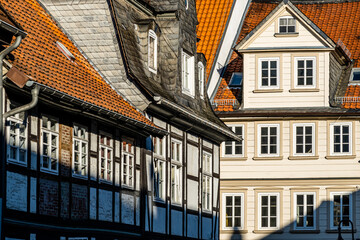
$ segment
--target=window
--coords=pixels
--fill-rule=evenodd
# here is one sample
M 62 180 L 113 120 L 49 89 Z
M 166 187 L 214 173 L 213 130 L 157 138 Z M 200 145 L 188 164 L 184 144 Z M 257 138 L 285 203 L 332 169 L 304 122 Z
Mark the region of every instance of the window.
M 163 138 L 153 137 L 154 154 L 160 156 L 164 157 L 165 155 L 165 141 L 164 142 L 163 139 L 165 140 L 165 137 Z
M 131 142 L 123 141 L 122 144 L 122 185 L 128 187 L 133 188 L 134 186 L 134 147 L 132 143 Z
M 103 133 L 101 133 L 99 137 L 100 139 L 100 169 L 99 175 L 100 180 L 111 181 L 112 181 L 113 167 L 113 149 L 112 145 L 113 145 L 111 137 Z
M 182 151 L 182 144 L 179 140 L 172 139 L 171 142 L 171 199 L 172 203 L 181 204 L 182 202 Z
M 279 88 L 279 58 L 260 58 L 259 61 L 259 67 L 260 65 L 259 72 L 259 84 L 260 88 L 266 89 L 270 89 Z
M 156 158 L 154 160 L 154 195 L 155 199 L 162 200 L 164 201 L 165 199 L 165 187 L 166 185 L 165 176 L 166 162 Z
M 182 92 L 189 95 L 193 97 L 194 95 L 194 57 L 187 54 L 188 53 L 182 52 Z
M 87 129 L 84 127 L 78 125 L 74 125 L 73 130 L 73 163 L 72 161 L 73 176 L 85 176 L 85 178 L 88 174 L 88 136 Z
M 13 116 L 8 118 L 7 125 L 8 132 L 7 137 L 7 161 L 23 165 L 26 165 L 27 161 L 27 126 L 26 115 L 24 111 Z M 10 107 L 13 109 L 14 107 Z
M 189 6 L 189 0 L 185 0 L 185 9 L 187 10 Z
M 331 123 L 330 126 L 330 135 L 331 143 L 330 148 L 332 156 L 333 155 L 351 155 L 352 153 L 352 123 Z
M 42 152 L 40 166 L 42 171 L 45 171 L 57 173 L 58 172 L 59 152 L 59 125 L 57 120 L 53 118 L 42 116 L 42 129 L 41 127 L 42 132 L 41 137 L 42 135 Z
M 315 228 L 316 221 L 315 208 L 315 193 L 295 193 L 294 196 L 295 205 L 294 213 L 295 211 L 296 220 L 294 223 L 294 228 L 297 230 L 314 230 Z
M 293 143 L 294 155 L 314 155 L 315 153 L 315 134 L 314 130 L 315 128 L 315 124 L 311 123 L 307 123 L 309 124 L 294 124 L 293 131 L 293 137 L 294 135 Z
M 279 150 L 280 146 L 279 139 L 280 136 L 279 131 L 279 124 L 260 124 L 262 125 L 258 125 L 258 152 L 259 156 L 279 156 Z
M 152 72 L 156 73 L 157 69 L 157 36 L 154 31 L 150 30 L 149 29 L 148 42 L 148 62 L 149 70 Z
M 352 196 L 350 192 L 338 192 L 334 193 L 330 193 L 331 200 L 330 205 L 330 216 L 331 214 L 330 223 L 330 228 L 337 228 L 341 220 L 353 220 L 352 217 Z M 349 229 L 351 226 L 349 222 L 348 221 L 344 221 L 343 223 L 342 221 L 342 228 Z
M 295 33 L 296 31 L 296 20 L 292 17 L 282 17 L 280 18 L 279 19 L 279 33 Z
M 316 79 L 315 75 L 316 67 L 316 58 L 314 57 L 310 57 L 306 58 L 295 58 L 295 86 L 299 88 L 304 88 L 315 87 L 316 85 Z
M 353 82 L 359 83 L 360 81 L 360 69 L 358 68 L 354 68 L 352 71 L 351 78 L 350 76 L 350 81 L 355 81 Z
M 204 69 L 205 70 L 204 66 L 200 61 L 198 64 L 198 71 L 199 87 L 200 97 L 203 98 L 204 96 L 204 81 L 205 73 Z
M 243 141 L 225 141 L 223 151 L 223 156 L 229 157 L 232 156 L 244 156 L 244 150 Z M 237 136 L 242 137 L 244 136 L 244 125 L 241 125 L 237 126 L 229 126 Z
M 88 240 L 88 238 L 86 237 L 69 237 L 68 240 Z
M 231 88 L 237 88 L 241 87 L 243 78 L 243 74 L 238 72 L 234 73 L 233 73 L 228 85 Z
M 212 155 L 209 153 L 205 152 L 203 153 L 202 178 L 202 206 L 203 210 L 210 211 L 211 211 L 212 188 Z
M 278 229 L 279 227 L 279 194 L 277 193 L 259 193 L 259 225 L 259 229 Z
M 244 194 L 240 193 L 230 193 L 228 194 L 223 194 L 223 225 L 222 223 L 223 229 L 240 229 L 238 230 L 244 229 Z

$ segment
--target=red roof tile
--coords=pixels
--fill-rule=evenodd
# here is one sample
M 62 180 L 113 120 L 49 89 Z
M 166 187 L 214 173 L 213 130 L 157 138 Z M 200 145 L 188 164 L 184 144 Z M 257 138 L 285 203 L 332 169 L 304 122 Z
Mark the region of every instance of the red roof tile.
M 229 15 L 233 2 L 233 0 L 196 0 L 197 17 L 199 22 L 197 29 L 197 35 L 200 40 L 197 45 L 197 50 L 205 55 L 207 61 L 206 74 L 207 78 L 209 76 L 216 52 L 222 38 L 224 31 Z
M 19 23 L 24 30 L 28 35 L 17 49 L 11 53 L 16 57 L 12 64 L 39 83 L 43 84 L 76 98 L 120 114 L 143 123 L 154 127 L 155 125 L 133 107 L 114 91 L 90 64 L 66 35 L 61 30 L 36 0 L 0 0 L 0 2 L 5 9 L 17 23 Z M 70 61 L 58 48 L 56 44 L 57 41 L 61 42 L 75 57 L 74 62 Z

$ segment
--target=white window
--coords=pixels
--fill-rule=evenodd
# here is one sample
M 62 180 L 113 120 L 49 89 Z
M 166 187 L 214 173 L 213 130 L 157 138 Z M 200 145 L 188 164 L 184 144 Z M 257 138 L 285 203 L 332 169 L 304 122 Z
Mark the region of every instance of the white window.
M 294 193 L 294 199 L 295 205 L 294 203 L 295 210 L 294 208 L 294 213 L 296 217 L 296 221 L 294 223 L 294 229 L 299 230 L 314 230 L 316 226 L 316 222 L 315 205 L 316 194 L 313 192 L 308 192 L 306 193 Z
M 59 153 L 59 125 L 57 120 L 53 118 L 45 116 L 42 116 L 41 140 L 42 144 L 42 151 L 40 163 L 41 170 L 56 173 L 58 173 Z
M 173 139 L 171 141 L 171 199 L 172 203 L 179 204 L 183 203 L 182 202 L 182 145 L 181 141 L 180 141 Z
M 315 124 L 311 123 L 306 123 L 308 124 L 294 124 L 293 129 L 293 143 L 294 155 L 300 155 L 313 156 L 315 153 Z
M 183 50 L 182 55 L 182 92 L 193 97 L 194 95 L 194 87 L 195 89 L 194 82 L 194 56 L 191 56 L 186 53 Z
M 279 18 L 279 33 L 295 33 L 296 31 L 296 21 L 293 17 L 287 16 L 289 17 L 283 17 Z
M 164 138 L 154 137 L 153 138 L 153 148 L 154 154 L 158 156 L 165 157 L 165 136 Z
M 100 170 L 99 175 L 99 179 L 101 180 L 108 181 L 112 181 L 113 169 L 113 141 L 109 135 L 102 133 L 101 132 L 99 137 L 100 143 L 100 159 L 99 164 L 100 164 L 99 168 Z
M 198 73 L 199 87 L 200 97 L 203 98 L 204 96 L 204 86 L 205 70 L 204 66 L 200 61 L 198 64 Z
M 160 200 L 164 201 L 165 199 L 165 187 L 166 185 L 165 176 L 166 162 L 156 158 L 154 160 L 154 196 L 156 200 Z
M 134 147 L 132 143 L 131 142 L 123 141 L 122 144 L 122 185 L 128 187 L 133 188 L 134 186 Z
M 314 88 L 316 85 L 316 73 L 315 75 L 316 69 L 316 58 L 314 57 L 296 57 L 295 60 L 295 87 L 300 88 Z
M 331 123 L 330 126 L 330 136 L 331 142 L 330 146 L 331 154 L 334 155 L 351 155 L 352 153 L 352 123 L 350 122 L 346 122 L 342 123 Z
M 185 5 L 186 11 L 188 9 L 189 5 L 189 0 L 185 0 Z
M 73 163 L 72 161 L 73 176 L 83 177 L 87 177 L 88 173 L 88 135 L 87 128 L 79 125 L 74 125 L 73 130 Z
M 280 212 L 279 207 L 279 193 L 259 193 L 259 211 L 258 209 L 259 217 L 259 221 L 258 223 L 259 229 L 279 229 Z
M 202 206 L 203 210 L 207 211 L 211 211 L 212 188 L 212 157 L 211 153 L 205 152 L 203 153 L 202 178 Z
M 352 204 L 352 196 L 350 192 L 332 192 L 334 193 L 330 193 L 331 202 L 330 203 L 330 228 L 334 229 L 337 228 L 341 220 L 353 220 L 352 217 L 352 213 L 353 209 Z M 348 229 L 352 227 L 348 221 L 343 221 L 345 222 L 342 222 L 342 228 L 344 229 Z
M 259 88 L 264 89 L 275 89 L 279 88 L 279 58 L 259 58 Z
M 157 69 L 157 36 L 154 31 L 150 30 L 149 29 L 148 40 L 148 62 L 149 70 L 152 72 L 156 73 Z
M 279 156 L 280 142 L 280 132 L 279 134 L 280 129 L 280 125 L 278 124 L 259 124 L 258 127 L 258 154 L 261 158 L 262 156 L 266 157 Z
M 10 162 L 22 165 L 27 165 L 27 126 L 26 115 L 24 111 L 13 116 L 8 118 L 7 125 L 8 132 L 7 135 L 7 160 Z
M 358 68 L 353 68 L 352 73 L 350 79 L 351 82 L 356 83 L 360 83 L 360 69 Z
M 228 157 L 235 156 L 240 157 L 244 156 L 244 148 L 243 141 L 225 141 L 223 145 L 223 155 L 224 157 Z M 240 125 L 238 126 L 229 126 L 235 134 L 242 138 L 243 138 L 244 134 L 244 125 Z
M 223 205 L 223 209 L 222 211 L 223 215 L 222 220 L 223 218 L 223 223 L 222 225 L 224 230 L 229 229 L 235 229 L 239 230 L 244 229 L 244 194 L 242 193 L 229 193 L 227 194 L 223 194 L 223 199 L 222 197 Z

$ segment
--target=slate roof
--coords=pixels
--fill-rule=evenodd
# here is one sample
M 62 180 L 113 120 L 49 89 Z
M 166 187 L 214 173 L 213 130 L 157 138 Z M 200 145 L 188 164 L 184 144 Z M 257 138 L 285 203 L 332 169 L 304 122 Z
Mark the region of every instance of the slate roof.
M 154 129 L 159 129 L 150 121 L 127 102 L 115 91 L 110 87 L 80 52 L 72 42 L 61 30 L 47 13 L 36 0 L 0 0 L 0 3 L 13 19 L 21 25 L 28 35 L 17 49 L 11 53 L 14 55 L 13 66 L 19 69 L 31 78 L 38 83 L 59 91 L 70 96 L 75 98 L 121 115 L 130 120 L 144 125 Z M 75 57 L 75 61 L 70 61 L 58 48 L 56 44 L 59 40 Z
M 360 67 L 360 0 L 347 1 L 343 1 L 332 2 L 296 1 L 293 2 L 296 7 L 317 26 L 329 37 L 336 43 L 340 39 L 351 53 L 351 57 L 354 61 L 354 67 Z M 239 35 L 237 42 L 238 43 L 242 40 L 259 24 L 279 5 L 280 1 L 269 1 L 255 0 L 252 1 L 246 14 L 242 29 Z M 233 72 L 242 72 L 242 59 L 240 55 L 234 51 L 221 81 L 215 97 L 215 101 L 225 99 L 236 99 L 241 101 L 241 91 L 230 89 L 228 85 Z M 346 92 L 345 96 L 351 97 L 356 96 L 360 96 L 360 86 L 349 86 Z M 222 112 L 234 111 L 233 106 L 219 106 L 214 110 Z M 360 108 L 360 104 L 348 103 L 343 106 L 346 108 Z
M 206 72 L 207 79 L 208 79 L 216 54 L 218 48 L 224 33 L 224 32 L 234 0 L 196 0 L 197 15 L 199 23 L 197 27 L 197 35 L 200 40 L 197 45 L 197 50 L 205 55 L 207 61 Z

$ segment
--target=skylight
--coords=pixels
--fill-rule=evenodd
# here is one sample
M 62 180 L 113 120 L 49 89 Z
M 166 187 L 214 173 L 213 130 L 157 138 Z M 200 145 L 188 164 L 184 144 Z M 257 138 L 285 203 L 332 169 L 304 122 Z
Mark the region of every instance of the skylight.
M 233 73 L 228 86 L 231 87 L 241 87 L 243 78 L 243 74 L 238 72 L 234 73 Z
M 75 60 L 75 56 L 61 43 L 58 41 L 57 40 L 56 44 L 59 49 L 69 60 L 73 61 Z

